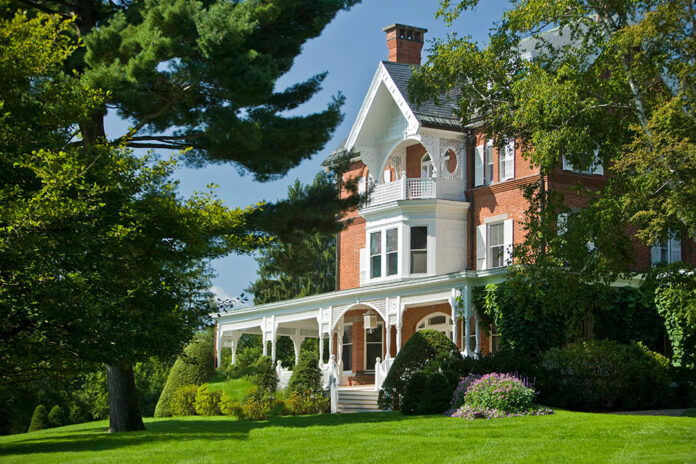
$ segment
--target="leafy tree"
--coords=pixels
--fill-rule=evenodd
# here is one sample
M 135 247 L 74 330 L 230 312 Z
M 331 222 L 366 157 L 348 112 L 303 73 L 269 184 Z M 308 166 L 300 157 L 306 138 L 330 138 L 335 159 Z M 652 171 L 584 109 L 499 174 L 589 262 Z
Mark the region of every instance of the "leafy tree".
M 322 391 L 321 380 L 321 373 L 318 362 L 318 356 L 312 351 L 306 350 L 301 352 L 298 363 L 294 369 L 288 387 L 289 392 L 303 392 L 318 393 Z
M 579 188 L 587 197 L 587 207 L 576 213 L 567 230 L 580 229 L 564 238 L 576 240 L 564 250 L 586 250 L 587 238 L 607 237 L 603 242 L 596 242 L 589 263 L 560 253 L 563 263 L 590 280 L 611 280 L 611 272 L 628 269 L 632 256 L 626 256 L 625 224 L 632 224 L 646 245 L 666 238 L 670 232 L 684 236 L 696 232 L 694 159 L 696 50 L 692 24 L 696 5 L 692 0 L 605 1 L 597 0 L 567 0 L 551 3 L 541 0 L 517 1 L 492 31 L 489 44 L 480 46 L 467 37 L 451 36 L 434 46 L 432 55 L 411 82 L 411 94 L 421 102 L 447 91 L 457 92 L 460 114 L 465 124 L 479 117 L 488 135 L 501 145 L 507 136 L 519 140 L 529 162 L 540 167 L 542 175 L 536 187 L 539 197 L 536 222 L 546 221 L 550 227 L 537 226 L 526 246 L 545 254 L 554 235 L 558 206 L 545 213 L 547 191 L 563 156 L 579 169 L 589 168 L 597 154 L 611 178 L 605 187 L 593 192 Z M 449 23 L 478 0 L 443 1 L 439 13 Z M 549 40 L 552 35 L 560 36 L 561 40 Z
M 260 255 L 256 259 L 259 265 L 257 273 L 259 277 L 246 291 L 254 294 L 254 304 L 261 304 L 311 295 L 334 290 L 335 286 L 336 243 L 335 234 L 320 232 L 311 233 L 299 231 L 288 240 L 273 240 L 267 247 L 260 249 Z M 331 177 L 323 173 L 318 173 L 311 186 L 303 185 L 298 180 L 288 188 L 288 201 L 297 201 L 311 189 L 331 188 L 333 184 Z
M 47 414 L 46 409 L 44 405 L 40 404 L 35 408 L 28 431 L 30 432 L 45 429 L 49 427 L 49 423 Z

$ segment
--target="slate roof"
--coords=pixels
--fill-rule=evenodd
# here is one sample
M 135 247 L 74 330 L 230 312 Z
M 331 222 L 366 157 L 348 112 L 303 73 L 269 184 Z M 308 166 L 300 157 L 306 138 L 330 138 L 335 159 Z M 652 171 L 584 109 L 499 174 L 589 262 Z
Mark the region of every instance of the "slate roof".
M 458 130 L 462 129 L 460 121 L 454 114 L 456 107 L 456 97 L 442 99 L 438 106 L 432 101 L 426 102 L 417 107 L 410 98 L 408 91 L 408 83 L 412 75 L 415 66 L 411 64 L 386 61 L 382 61 L 382 63 L 412 111 L 422 126 L 427 127 Z M 346 138 L 335 148 L 322 164 L 322 166 L 329 166 L 339 157 L 346 153 L 345 148 Z

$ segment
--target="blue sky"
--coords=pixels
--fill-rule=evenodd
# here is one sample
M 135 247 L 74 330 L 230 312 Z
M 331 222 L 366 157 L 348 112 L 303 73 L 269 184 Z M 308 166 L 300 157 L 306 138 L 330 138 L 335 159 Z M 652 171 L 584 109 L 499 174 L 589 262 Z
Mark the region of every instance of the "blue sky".
M 493 23 L 499 20 L 509 4 L 508 0 L 482 0 L 474 11 L 467 12 L 449 29 L 434 15 L 440 2 L 433 0 L 365 0 L 349 11 L 340 13 L 333 22 L 326 27 L 321 36 L 307 43 L 290 72 L 278 82 L 278 90 L 323 71 L 329 71 L 322 90 L 308 103 L 299 109 L 299 113 L 308 113 L 322 110 L 334 95 L 341 91 L 346 98 L 344 122 L 337 128 L 333 139 L 321 152 L 294 169 L 284 179 L 266 183 L 255 182 L 250 175 L 240 175 L 234 165 L 218 165 L 197 169 L 181 167 L 176 174 L 180 181 L 180 194 L 187 196 L 196 191 L 203 191 L 210 182 L 219 185 L 218 194 L 229 206 L 246 206 L 262 200 L 274 201 L 286 195 L 288 185 L 298 178 L 305 183 L 310 181 L 320 169 L 320 163 L 349 132 L 379 62 L 387 59 L 387 49 L 383 27 L 393 23 L 400 23 L 428 29 L 424 51 L 426 56 L 429 39 L 444 37 L 448 32 L 455 31 L 461 35 L 471 35 L 476 41 L 485 42 Z M 213 265 L 218 275 L 213 282 L 214 290 L 223 296 L 238 296 L 256 277 L 256 264 L 253 257 L 233 255 L 214 261 Z M 117 137 L 127 129 L 128 123 L 111 116 L 107 122 L 107 134 Z

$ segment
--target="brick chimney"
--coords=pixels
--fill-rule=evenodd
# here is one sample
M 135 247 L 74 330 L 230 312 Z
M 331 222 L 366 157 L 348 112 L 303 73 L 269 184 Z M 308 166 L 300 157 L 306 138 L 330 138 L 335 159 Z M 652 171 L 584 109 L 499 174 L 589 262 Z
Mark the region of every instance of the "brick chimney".
M 389 61 L 394 62 L 420 65 L 421 61 L 421 52 L 424 41 L 424 35 L 427 31 L 427 29 L 399 24 L 393 24 L 382 29 L 386 34 L 386 39 L 389 51 Z

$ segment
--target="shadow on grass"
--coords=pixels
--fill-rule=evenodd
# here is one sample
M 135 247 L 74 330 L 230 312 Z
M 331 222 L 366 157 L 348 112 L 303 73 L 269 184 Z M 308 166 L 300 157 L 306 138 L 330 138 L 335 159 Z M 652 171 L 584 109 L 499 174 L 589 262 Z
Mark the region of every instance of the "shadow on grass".
M 302 428 L 318 426 L 339 426 L 353 424 L 365 424 L 409 420 L 399 413 L 365 413 L 338 415 L 296 416 L 271 417 L 268 421 L 255 422 L 230 418 L 208 418 L 204 417 L 186 418 L 173 418 L 146 422 L 147 430 L 106 435 L 106 427 L 92 427 L 74 431 L 68 430 L 63 433 L 59 431 L 46 435 L 25 434 L 21 439 L 0 445 L 0 455 L 14 455 L 88 451 L 105 451 L 148 443 L 162 443 L 170 441 L 197 440 L 246 440 L 252 430 L 270 427 L 289 428 Z

